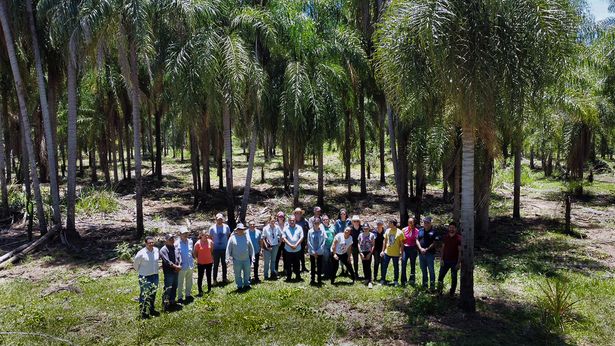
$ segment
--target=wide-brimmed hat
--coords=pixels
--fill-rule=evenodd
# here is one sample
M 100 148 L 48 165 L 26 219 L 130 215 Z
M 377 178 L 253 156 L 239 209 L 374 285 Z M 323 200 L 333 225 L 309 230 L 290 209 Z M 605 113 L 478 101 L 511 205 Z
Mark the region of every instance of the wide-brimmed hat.
M 302 216 L 305 212 L 305 211 L 298 207 L 295 210 L 294 208 L 293 214 L 298 213 L 302 214 Z
M 236 230 L 245 230 L 246 228 L 243 223 L 238 223 L 235 229 Z
M 221 219 L 224 220 L 224 217 L 222 213 L 218 213 L 217 215 L 216 213 L 215 219 L 217 220 Z
M 360 221 L 360 219 L 359 215 L 353 215 L 351 219 L 352 222 L 356 221 Z
M 170 234 L 166 234 L 164 237 L 165 241 L 172 240 L 170 239 L 175 239 L 175 235 L 168 233 Z
M 189 233 L 189 231 L 187 227 L 185 226 L 180 226 L 179 229 L 179 233 L 182 234 Z

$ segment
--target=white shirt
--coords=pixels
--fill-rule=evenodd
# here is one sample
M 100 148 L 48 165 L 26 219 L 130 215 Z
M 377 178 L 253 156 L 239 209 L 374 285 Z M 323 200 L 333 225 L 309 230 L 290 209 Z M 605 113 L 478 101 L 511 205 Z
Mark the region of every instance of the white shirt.
M 279 244 L 282 231 L 276 223 L 273 228 L 268 224 L 263 228 L 262 232 L 262 236 L 261 234 L 262 239 L 266 239 L 271 246 L 275 246 Z
M 158 264 L 159 256 L 159 250 L 155 246 L 151 252 L 145 247 L 135 255 L 134 260 L 134 267 L 138 272 L 139 276 L 148 276 L 158 274 L 158 270 L 159 268 Z
M 338 241 L 335 249 L 335 253 L 339 255 L 346 254 L 348 250 L 353 243 L 352 235 L 351 237 L 350 235 L 347 239 L 344 237 L 344 233 L 338 233 L 335 237 L 334 241 Z

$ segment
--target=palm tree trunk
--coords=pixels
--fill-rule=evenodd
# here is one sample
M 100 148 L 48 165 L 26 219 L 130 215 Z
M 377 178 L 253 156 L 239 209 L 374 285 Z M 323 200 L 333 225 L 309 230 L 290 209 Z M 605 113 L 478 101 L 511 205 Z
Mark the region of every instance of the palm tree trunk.
M 300 165 L 298 145 L 295 142 L 293 146 L 294 148 L 293 153 L 294 151 L 293 170 L 294 174 L 293 175 L 293 207 L 298 207 L 299 205 L 299 165 Z
M 350 131 L 351 111 L 347 109 L 345 113 L 345 121 L 344 144 L 344 155 L 345 175 L 345 179 L 347 183 L 347 187 L 348 199 L 351 200 L 351 190 L 352 186 L 351 181 L 351 172 L 350 161 L 351 161 L 350 157 L 351 153 L 350 146 Z
M 22 134 L 25 140 L 25 145 L 29 163 L 32 182 L 36 204 L 37 214 L 41 234 L 47 233 L 47 227 L 38 177 L 36 173 L 36 167 L 34 147 L 31 135 L 31 128 L 27 108 L 26 95 L 21 75 L 15 50 L 14 43 L 8 17 L 6 0 L 0 0 L 0 19 L 5 41 L 6 48 L 10 62 L 20 109 L 20 116 L 22 128 Z
M 244 191 L 241 208 L 240 215 L 240 219 L 244 224 L 245 221 L 251 186 L 254 164 L 255 155 L 256 151 L 257 137 L 257 131 L 252 131 L 249 147 L 249 153 L 248 166 L 246 176 L 246 181 L 244 187 Z M 250 128 L 254 129 L 254 123 Z
M 385 119 L 385 115 L 384 113 L 385 109 L 380 110 L 379 121 L 380 124 L 379 129 L 379 143 L 380 175 L 380 184 L 386 184 L 385 175 Z
M 454 175 L 453 198 L 453 220 L 459 224 L 461 216 L 461 193 L 462 183 L 461 179 L 462 163 L 462 157 L 456 154 L 456 162 L 453 177 Z
M 196 145 L 195 130 L 192 126 L 189 131 L 190 140 L 189 145 L 190 152 L 191 170 L 192 180 L 193 184 L 194 206 L 198 206 L 198 190 L 199 190 L 197 173 L 198 175 L 197 166 L 197 162 Z
M 209 114 L 206 112 L 204 112 L 203 122 L 200 141 L 201 145 L 202 156 L 203 176 L 203 188 L 207 193 L 211 192 L 210 163 L 209 164 L 210 157 L 210 143 L 211 141 L 209 127 Z
M 475 138 L 473 129 L 464 126 L 462 134 L 462 170 L 461 175 L 463 190 L 461 196 L 461 216 L 462 244 L 461 281 L 460 282 L 460 307 L 465 311 L 470 312 L 474 312 L 476 308 L 473 288 L 474 252 L 474 163 Z
M 161 107 L 155 111 L 155 145 L 156 149 L 155 164 L 155 174 L 156 178 L 160 181 L 162 180 L 162 145 L 161 130 L 162 106 L 158 106 Z
M 223 134 L 224 140 L 225 162 L 226 185 L 227 193 L 227 199 L 228 215 L 227 217 L 229 224 L 233 229 L 235 225 L 234 208 L 233 183 L 232 149 L 231 126 L 231 116 L 229 106 L 225 101 L 223 104 Z
M 393 112 L 391 107 L 387 104 L 386 108 L 387 108 L 388 127 L 388 131 L 390 140 L 391 152 L 391 157 L 393 165 L 395 182 L 398 195 L 398 199 L 400 195 L 399 190 L 400 186 L 398 164 L 398 160 L 397 156 L 396 143 L 395 133 L 394 118 Z
M 49 167 L 50 188 L 50 192 L 52 199 L 53 221 L 54 225 L 61 228 L 62 224 L 61 218 L 57 168 L 57 158 L 55 142 L 53 137 L 46 89 L 44 72 L 42 66 L 42 60 L 32 7 L 32 0 L 26 0 L 26 7 L 28 18 L 29 29 L 32 37 L 32 45 L 34 56 L 40 102 L 42 114 L 48 163 Z
M 397 144 L 399 152 L 398 160 L 398 166 L 399 180 L 400 184 L 398 188 L 399 193 L 398 198 L 399 198 L 400 212 L 400 225 L 406 225 L 409 217 L 408 212 L 408 170 L 407 147 L 408 140 L 405 131 L 401 131 L 398 133 Z
M 283 137 L 281 140 L 282 150 L 282 156 L 283 174 L 283 178 L 284 190 L 289 193 L 289 185 L 288 178 L 289 172 L 288 174 L 289 169 L 287 168 L 289 167 L 288 160 L 289 162 L 288 153 L 288 144 L 286 138 Z
M 9 213 L 8 199 L 8 193 L 6 175 L 6 159 L 5 154 L 4 131 L 4 107 L 0 104 L 0 193 L 1 191 L 0 215 L 5 216 Z M 4 102 L 4 100 L 1 101 Z
M 317 205 L 325 207 L 324 206 L 324 163 L 323 156 L 324 158 L 323 149 L 323 145 L 321 142 L 319 146 L 318 159 L 318 190 Z
M 514 140 L 514 178 L 513 201 L 513 219 L 517 219 L 517 220 L 521 218 L 520 213 L 520 196 L 521 174 L 521 148 L 521 139 Z
M 360 175 L 361 179 L 360 184 L 360 194 L 363 198 L 367 195 L 366 178 L 366 145 L 365 122 L 364 99 L 364 92 L 362 87 L 360 87 L 358 98 L 358 123 L 359 127 L 360 147 Z

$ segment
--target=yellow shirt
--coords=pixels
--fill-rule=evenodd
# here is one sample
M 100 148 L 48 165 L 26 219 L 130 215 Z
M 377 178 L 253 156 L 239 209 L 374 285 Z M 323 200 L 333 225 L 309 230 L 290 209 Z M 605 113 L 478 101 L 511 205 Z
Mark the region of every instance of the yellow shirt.
M 399 228 L 394 231 L 391 229 L 387 229 L 384 234 L 384 239 L 387 243 L 386 251 L 386 255 L 393 257 L 397 257 L 401 256 L 401 250 L 403 246 L 404 236 L 403 232 Z

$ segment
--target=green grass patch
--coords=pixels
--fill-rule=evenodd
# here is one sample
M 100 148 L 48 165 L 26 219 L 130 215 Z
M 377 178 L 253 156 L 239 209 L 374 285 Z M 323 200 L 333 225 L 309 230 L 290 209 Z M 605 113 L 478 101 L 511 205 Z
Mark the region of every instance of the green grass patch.
M 108 214 L 117 211 L 119 208 L 118 196 L 110 189 L 104 188 L 86 187 L 81 190 L 76 203 L 76 212 L 80 214 L 91 215 L 99 213 L 104 213 Z

